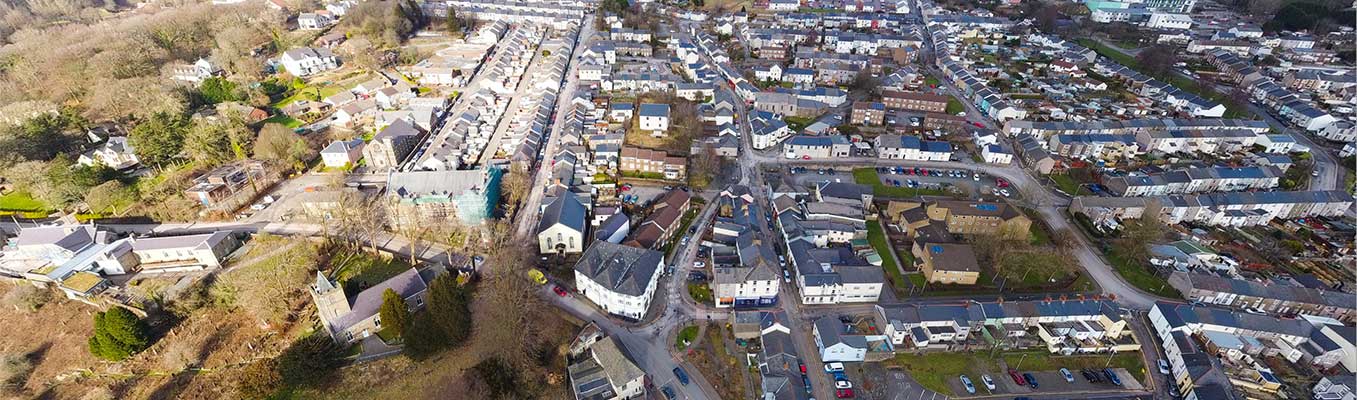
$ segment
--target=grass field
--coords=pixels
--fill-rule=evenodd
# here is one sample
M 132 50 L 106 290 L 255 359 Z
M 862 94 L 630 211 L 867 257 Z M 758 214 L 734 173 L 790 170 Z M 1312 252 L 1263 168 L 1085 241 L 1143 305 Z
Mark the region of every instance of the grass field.
M 945 191 L 934 189 L 927 189 L 890 186 L 883 184 L 877 172 L 874 168 L 858 168 L 853 170 L 853 174 L 855 183 L 872 186 L 874 195 L 878 197 L 895 198 L 901 198 L 916 197 L 924 195 L 945 195 Z
M 1167 284 L 1166 280 L 1153 274 L 1143 266 L 1127 259 L 1115 251 L 1111 251 L 1106 254 L 1107 259 L 1122 277 L 1134 286 L 1142 290 L 1158 296 L 1173 298 L 1181 297 L 1177 290 Z
M 23 191 L 16 191 L 0 196 L 0 211 L 25 212 L 45 212 L 50 209 L 45 203 L 32 197 L 30 193 Z
M 1062 192 L 1071 195 L 1086 195 L 1091 194 L 1088 190 L 1075 181 L 1074 178 L 1066 174 L 1054 174 L 1048 176 Z
M 356 254 L 344 265 L 332 273 L 332 278 L 346 288 L 346 293 L 355 294 L 362 289 L 384 281 L 411 268 L 409 264 L 397 258 L 387 259 L 378 256 L 365 254 Z M 332 260 L 340 260 L 345 259 L 346 255 L 338 255 Z
M 886 271 L 892 282 L 896 290 L 897 294 L 901 294 L 908 285 L 898 264 L 891 252 L 891 247 L 889 241 L 879 220 L 873 222 L 869 222 L 867 227 L 868 231 L 868 239 L 872 246 L 880 256 L 882 260 L 882 266 Z
M 682 328 L 676 338 L 675 347 L 680 350 L 685 349 L 696 337 L 700 328 L 695 325 L 689 325 Z
M 956 114 L 965 111 L 965 108 L 963 103 L 954 97 L 949 96 L 946 108 L 946 113 L 955 115 Z
M 289 128 L 295 129 L 303 125 L 303 122 L 287 115 L 280 113 L 260 121 L 264 123 L 274 123 L 281 124 Z

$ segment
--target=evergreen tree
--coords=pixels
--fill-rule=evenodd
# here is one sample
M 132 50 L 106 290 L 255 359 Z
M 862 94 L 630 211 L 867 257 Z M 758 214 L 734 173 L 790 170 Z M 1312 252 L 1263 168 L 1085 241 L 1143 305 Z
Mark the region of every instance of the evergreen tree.
M 95 325 L 94 335 L 89 340 L 89 346 L 91 353 L 101 358 L 113 361 L 119 361 L 145 349 L 151 344 L 149 328 L 141 319 L 126 309 L 119 307 L 115 307 L 106 312 L 101 312 L 95 315 Z
M 388 288 L 383 294 L 383 302 L 379 310 L 380 319 L 384 330 L 386 330 L 398 336 L 403 336 L 404 330 L 410 322 L 410 314 L 408 306 L 404 299 L 392 289 Z

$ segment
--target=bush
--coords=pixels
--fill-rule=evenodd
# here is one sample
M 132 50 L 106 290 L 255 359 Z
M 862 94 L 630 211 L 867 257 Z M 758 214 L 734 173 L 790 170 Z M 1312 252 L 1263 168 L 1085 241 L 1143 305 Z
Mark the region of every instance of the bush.
M 483 360 L 471 369 L 475 375 L 489 387 L 491 398 L 519 398 L 519 375 L 517 370 L 501 359 L 496 357 Z
M 20 392 L 30 374 L 34 367 L 32 363 L 26 356 L 17 354 L 6 354 L 0 357 L 0 383 L 7 389 L 4 391 L 12 394 Z
M 273 359 L 263 359 L 255 362 L 243 368 L 236 382 L 236 390 L 241 397 L 256 399 L 269 397 L 281 388 L 282 378 L 278 371 L 277 361 Z
M 95 315 L 95 328 L 94 335 L 89 340 L 89 350 L 96 356 L 112 361 L 120 361 L 147 348 L 151 344 L 149 328 L 143 321 L 131 312 L 121 307 L 115 307 L 106 312 L 101 312 Z
M 9 306 L 30 311 L 35 311 L 50 301 L 54 298 L 51 291 L 24 284 L 20 284 L 8 291 L 0 301 Z
M 415 315 L 405 331 L 405 352 L 410 358 L 423 359 L 445 348 L 461 344 L 471 335 L 472 319 L 470 308 L 473 293 L 471 287 L 460 285 L 452 274 L 444 274 L 435 279 L 430 286 L 426 310 Z

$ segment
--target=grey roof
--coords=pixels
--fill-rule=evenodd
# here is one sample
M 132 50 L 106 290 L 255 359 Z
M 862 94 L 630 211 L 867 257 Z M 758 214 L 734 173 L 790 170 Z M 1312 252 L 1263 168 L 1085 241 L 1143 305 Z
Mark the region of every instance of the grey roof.
M 214 233 L 206 234 L 172 236 L 149 238 L 137 238 L 132 240 L 132 249 L 136 251 L 159 250 L 163 249 L 184 248 L 199 248 L 202 246 L 206 246 L 210 247 L 220 242 L 230 236 L 231 231 L 219 231 Z
M 612 234 L 623 228 L 629 226 L 629 217 L 625 214 L 619 211 L 606 219 L 595 230 L 595 238 L 598 240 L 612 236 Z
M 408 121 L 404 119 L 398 119 L 377 133 L 373 138 L 374 141 L 390 137 L 394 138 L 395 137 L 411 135 L 419 135 L 421 132 Z
M 837 317 L 831 316 L 826 316 L 819 319 L 814 322 L 820 337 L 820 341 L 826 348 L 838 344 L 844 344 L 851 347 L 867 349 L 867 342 L 864 336 L 856 335 L 846 335 L 842 332 L 844 328 L 843 323 L 839 321 Z
M 615 292 L 632 296 L 640 296 L 644 293 L 650 281 L 660 270 L 660 265 L 663 261 L 663 254 L 657 251 L 615 244 L 603 241 L 595 241 L 584 253 L 574 268 L 576 272 Z
M 388 178 L 388 192 L 403 197 L 416 197 L 429 194 L 453 195 L 482 187 L 486 181 L 486 172 L 482 170 L 441 170 L 439 171 L 404 171 L 391 173 Z
M 670 106 L 666 104 L 642 103 L 639 108 L 639 115 L 643 117 L 649 116 L 654 117 L 669 117 Z
M 383 293 L 388 289 L 393 290 L 403 298 L 407 299 L 420 293 L 427 289 L 426 283 L 422 279 L 416 269 L 411 268 L 387 280 L 362 291 L 350 301 L 350 312 L 341 316 L 332 325 L 337 331 L 341 331 L 378 313 L 379 308 L 383 301 Z
M 539 233 L 557 224 L 562 224 L 582 234 L 584 232 L 587 209 L 583 206 L 575 196 L 566 195 L 556 197 L 544 210 L 537 229 Z

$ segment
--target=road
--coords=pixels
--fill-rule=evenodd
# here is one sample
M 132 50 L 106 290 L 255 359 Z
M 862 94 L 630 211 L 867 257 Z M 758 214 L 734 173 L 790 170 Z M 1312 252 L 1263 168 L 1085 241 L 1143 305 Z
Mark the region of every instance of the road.
M 1264 119 L 1274 130 L 1291 135 L 1297 142 L 1310 148 L 1309 153 L 1314 161 L 1314 168 L 1320 174 L 1310 179 L 1309 190 L 1336 190 L 1342 180 L 1341 174 L 1345 172 L 1344 169 L 1328 147 L 1319 145 L 1314 142 L 1308 133 L 1295 130 L 1289 125 L 1277 119 L 1267 110 L 1255 103 L 1249 102 L 1248 107 L 1251 111 Z

